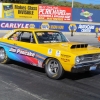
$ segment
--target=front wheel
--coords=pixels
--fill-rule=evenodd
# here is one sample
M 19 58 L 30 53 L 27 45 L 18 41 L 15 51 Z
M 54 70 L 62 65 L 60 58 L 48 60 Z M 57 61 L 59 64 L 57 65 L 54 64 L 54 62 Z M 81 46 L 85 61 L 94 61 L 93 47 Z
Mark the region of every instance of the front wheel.
M 0 48 L 0 63 L 4 64 L 9 62 L 9 59 L 4 49 L 2 48 Z
M 48 77 L 54 79 L 59 79 L 63 76 L 64 72 L 64 70 L 58 60 L 51 58 L 47 60 L 45 64 L 45 71 Z

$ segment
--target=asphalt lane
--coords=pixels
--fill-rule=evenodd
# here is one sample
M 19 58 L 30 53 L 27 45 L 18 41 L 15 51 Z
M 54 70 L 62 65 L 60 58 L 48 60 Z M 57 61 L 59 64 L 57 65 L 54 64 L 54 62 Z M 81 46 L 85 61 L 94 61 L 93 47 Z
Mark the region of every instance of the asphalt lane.
M 13 61 L 9 64 L 0 64 L 0 100 L 100 100 L 100 70 L 93 71 L 89 73 L 87 72 L 88 73 L 73 74 L 66 72 L 63 79 L 59 80 L 53 80 L 47 77 L 43 69 L 38 68 Z M 95 37 L 96 36 L 82 36 L 76 35 L 72 37 L 70 35 L 66 35 L 70 41 L 84 42 L 93 45 L 99 45 L 99 43 Z

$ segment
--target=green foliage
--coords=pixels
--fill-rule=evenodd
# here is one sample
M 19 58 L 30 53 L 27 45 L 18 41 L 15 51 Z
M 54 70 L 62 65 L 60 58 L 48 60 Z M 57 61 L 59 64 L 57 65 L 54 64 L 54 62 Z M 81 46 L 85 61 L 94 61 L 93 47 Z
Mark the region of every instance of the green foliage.
M 42 3 L 45 3 L 51 5 L 64 6 L 71 7 L 72 5 L 72 3 L 65 0 L 42 0 Z M 83 4 L 78 2 L 74 2 L 74 8 L 85 8 L 96 9 L 100 9 L 100 5 L 87 4 Z
M 50 5 L 61 6 L 71 7 L 72 5 L 72 3 L 65 0 L 41 0 L 42 4 L 46 4 Z M 96 9 L 100 9 L 100 5 L 86 4 L 78 3 L 80 2 L 75 2 L 75 0 L 74 1 L 74 8 L 85 8 Z M 3 0 L 3 2 L 7 2 L 16 3 L 23 3 L 27 4 L 29 0 Z

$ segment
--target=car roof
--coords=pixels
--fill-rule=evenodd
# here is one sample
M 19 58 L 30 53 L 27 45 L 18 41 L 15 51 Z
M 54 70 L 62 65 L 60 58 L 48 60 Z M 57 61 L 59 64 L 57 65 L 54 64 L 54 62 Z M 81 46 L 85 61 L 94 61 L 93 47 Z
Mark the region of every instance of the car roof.
M 32 28 L 23 28 L 25 29 L 21 28 L 17 28 L 19 29 L 14 29 L 15 31 L 19 31 L 17 30 L 22 31 L 54 31 L 54 32 L 59 30 L 56 30 L 44 29 Z

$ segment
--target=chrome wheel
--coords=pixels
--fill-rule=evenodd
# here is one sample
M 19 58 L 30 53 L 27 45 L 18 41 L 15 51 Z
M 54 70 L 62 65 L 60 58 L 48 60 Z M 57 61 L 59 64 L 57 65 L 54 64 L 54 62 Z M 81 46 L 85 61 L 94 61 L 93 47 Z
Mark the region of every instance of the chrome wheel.
M 61 65 L 59 61 L 53 58 L 51 58 L 47 59 L 47 61 L 45 63 L 45 69 L 47 76 L 53 79 L 58 79 L 62 77 L 64 73 L 64 70 Z
M 58 63 L 54 60 L 51 60 L 48 64 L 48 69 L 51 74 L 54 74 L 58 73 L 59 67 Z
M 0 49 L 0 59 L 5 59 L 5 55 L 6 57 L 4 49 Z

